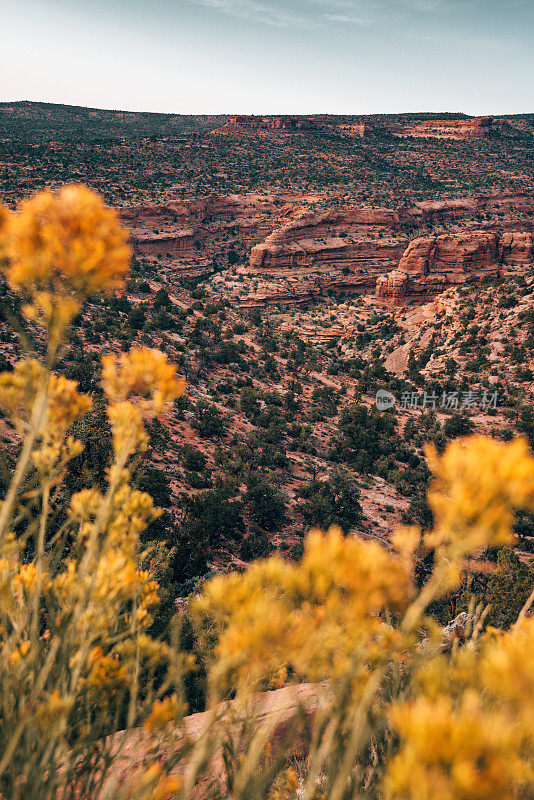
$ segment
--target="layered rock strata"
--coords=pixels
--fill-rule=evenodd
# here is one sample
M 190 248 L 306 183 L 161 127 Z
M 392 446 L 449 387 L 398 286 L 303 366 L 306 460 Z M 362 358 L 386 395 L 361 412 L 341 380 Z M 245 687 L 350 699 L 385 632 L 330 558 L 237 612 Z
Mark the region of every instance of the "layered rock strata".
M 518 231 L 506 231 L 501 234 L 487 231 L 470 231 L 456 234 L 417 238 L 411 242 L 400 260 L 398 268 L 379 278 L 376 285 L 376 297 L 394 302 L 410 297 L 426 297 L 436 294 L 449 286 L 497 276 L 512 266 L 522 266 L 533 262 L 533 233 Z
M 500 122 L 492 117 L 474 118 L 450 120 L 449 119 L 417 120 L 397 123 L 393 122 L 387 124 L 387 129 L 393 136 L 422 138 L 424 137 L 463 140 L 487 137 L 500 127 Z
M 518 195 L 500 195 L 460 198 L 418 205 L 396 211 L 379 208 L 333 210 L 293 219 L 272 232 L 264 242 L 252 248 L 250 256 L 250 271 L 275 281 L 299 278 L 299 293 L 304 297 L 331 289 L 353 292 L 375 290 L 378 297 L 392 302 L 433 296 L 449 286 L 496 276 L 533 262 L 533 225 L 529 215 L 534 196 L 525 192 Z M 462 218 L 463 227 L 461 231 L 409 238 L 405 231 L 421 231 L 427 228 L 431 214 Z M 499 217 L 499 227 L 490 224 L 483 229 L 472 227 L 483 209 L 503 209 L 504 217 Z
M 466 140 L 488 137 L 505 126 L 504 121 L 489 117 L 482 117 L 459 119 L 406 120 L 406 119 L 381 121 L 356 119 L 351 121 L 345 121 L 285 116 L 262 116 L 232 115 L 226 124 L 212 132 L 216 135 L 254 135 L 258 136 L 281 133 L 316 132 L 324 131 L 362 137 L 383 133 L 399 137 L 432 138 Z
M 398 215 L 395 211 L 377 208 L 327 211 L 320 214 L 306 215 L 290 222 L 276 230 L 262 243 L 252 248 L 250 256 L 250 270 L 264 273 L 272 273 L 277 277 L 287 274 L 298 274 L 318 279 L 321 286 L 360 289 L 373 287 L 377 276 L 397 264 L 408 242 L 407 236 L 400 228 Z
M 239 249 L 248 249 L 265 238 L 272 229 L 279 212 L 279 205 L 285 198 L 279 199 L 269 195 L 230 195 L 196 198 L 150 206 L 132 206 L 121 210 L 121 218 L 130 231 L 130 238 L 134 251 L 141 257 L 160 261 L 165 264 L 182 265 L 186 274 L 203 274 L 202 264 L 210 264 L 210 272 L 214 262 L 205 255 L 214 257 L 235 244 Z
M 193 198 L 152 206 L 138 206 L 122 209 L 121 216 L 130 230 L 134 251 L 141 257 L 154 262 L 170 276 L 202 276 L 227 265 L 230 249 L 243 258 L 250 253 L 249 266 L 241 268 L 252 279 L 252 285 L 225 289 L 236 303 L 249 307 L 269 304 L 298 305 L 328 291 L 375 292 L 379 298 L 392 302 L 433 295 L 450 285 L 524 269 L 533 260 L 534 192 L 518 192 L 424 201 L 397 208 L 339 208 L 310 213 L 310 205 L 325 201 L 323 196 L 261 193 Z M 254 287 L 256 275 L 262 285 Z

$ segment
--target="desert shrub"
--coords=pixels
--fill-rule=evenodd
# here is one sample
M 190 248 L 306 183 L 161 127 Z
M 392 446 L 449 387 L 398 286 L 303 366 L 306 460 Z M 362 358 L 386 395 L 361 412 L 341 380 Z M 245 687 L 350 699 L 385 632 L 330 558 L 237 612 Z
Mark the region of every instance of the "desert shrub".
M 229 484 L 221 484 L 212 490 L 191 496 L 183 496 L 183 507 L 185 514 L 183 527 L 192 541 L 205 539 L 210 546 L 214 545 L 226 540 L 240 541 L 245 530 L 242 514 L 243 506 L 239 500 L 232 499 L 233 489 Z
M 162 286 L 156 293 L 153 300 L 153 308 L 156 310 L 164 308 L 168 309 L 172 308 L 173 304 L 169 296 L 167 291 Z
M 358 471 L 367 472 L 371 470 L 379 458 L 392 452 L 398 444 L 392 415 L 378 412 L 374 409 L 369 411 L 364 405 L 357 405 L 343 409 L 338 425 L 339 434 L 332 447 L 331 456 L 334 460 L 349 464 Z
M 298 495 L 301 499 L 297 506 L 305 521 L 308 526 L 316 526 L 326 530 L 332 525 L 336 525 L 348 532 L 361 520 L 362 510 L 358 501 L 359 493 L 357 484 L 352 476 L 347 472 L 336 467 L 326 480 L 315 479 L 300 488 Z
M 183 466 L 187 471 L 202 472 L 206 468 L 207 462 L 207 458 L 204 453 L 190 444 L 186 443 L 181 448 L 180 454 Z
M 474 424 L 472 421 L 464 412 L 460 414 L 451 414 L 445 421 L 443 427 L 443 432 L 448 439 L 464 436 L 474 430 Z
M 516 426 L 519 433 L 527 437 L 531 448 L 534 449 L 534 410 L 529 406 L 525 406 L 520 409 L 519 418 Z
M 225 421 L 224 417 L 215 405 L 200 401 L 196 404 L 195 412 L 195 416 L 191 424 L 201 437 L 206 438 L 219 438 L 223 436 L 225 431 Z
M 128 322 L 131 328 L 135 330 L 141 330 L 144 325 L 146 320 L 146 316 L 145 312 L 141 306 L 137 306 L 132 309 L 128 315 Z
M 334 417 L 337 413 L 338 401 L 336 395 L 336 391 L 330 387 L 318 387 L 313 390 L 312 396 L 313 412 L 317 419 L 317 420 Z
M 248 478 L 246 485 L 247 489 L 243 498 L 251 519 L 264 529 L 273 530 L 283 522 L 287 505 L 287 501 L 282 492 L 265 477 L 252 473 Z
M 273 548 L 266 533 L 260 528 L 256 526 L 251 526 L 251 529 L 247 535 L 242 541 L 240 550 L 241 556 L 245 561 L 250 561 L 268 556 L 271 552 Z
M 139 536 L 159 514 L 150 496 L 134 488 L 131 481 L 138 456 L 147 445 L 144 420 L 161 413 L 184 389 L 162 353 L 142 349 L 103 358 L 102 388 L 107 403 L 85 427 L 83 421 L 93 405 L 91 398 L 78 392 L 76 382 L 53 372 L 70 323 L 88 294 L 119 289 L 128 267 L 129 249 L 117 216 L 86 188 L 71 186 L 54 195 L 46 191 L 21 204 L 18 213 L 2 214 L 0 249 L 11 289 L 27 300 L 23 313 L 46 334 L 48 352 L 41 363 L 30 357 L 17 362 L 12 372 L 0 374 L 0 405 L 22 439 L 20 453 L 0 509 L 0 564 L 2 588 L 0 603 L 0 739 L 0 794 L 4 799 L 95 796 L 101 791 L 111 759 L 111 733 L 137 726 L 148 716 L 155 696 L 154 674 L 159 671 L 159 689 L 169 696 L 168 705 L 178 711 L 176 695 L 171 701 L 172 680 L 167 672 L 169 647 L 147 635 L 158 600 L 158 584 L 141 566 Z M 102 457 L 95 451 L 94 440 L 83 461 L 82 435 L 91 441 L 99 416 L 105 414 L 110 443 L 108 452 L 102 436 Z M 65 480 L 66 471 L 77 461 L 77 479 Z M 83 485 L 83 476 L 97 474 L 95 483 Z
M 487 623 L 500 628 L 509 628 L 516 620 L 534 585 L 534 570 L 532 566 L 521 562 L 510 547 L 498 549 L 495 568 L 490 575 L 489 580 L 482 580 L 479 576 L 473 591 L 465 590 L 460 601 L 459 608 L 467 608 L 471 598 L 488 606 Z
M 523 511 L 517 513 L 514 528 L 514 532 L 517 537 L 518 546 L 520 550 L 526 551 L 534 554 L 534 514 Z

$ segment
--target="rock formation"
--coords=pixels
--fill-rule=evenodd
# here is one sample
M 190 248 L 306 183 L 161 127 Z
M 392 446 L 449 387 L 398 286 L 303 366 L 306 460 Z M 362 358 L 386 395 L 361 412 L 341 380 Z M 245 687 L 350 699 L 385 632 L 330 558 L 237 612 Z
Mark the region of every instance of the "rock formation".
M 480 138 L 488 136 L 495 130 L 499 128 L 500 122 L 492 117 L 479 117 L 481 118 L 458 119 L 454 120 L 446 119 L 420 120 L 398 122 L 391 122 L 387 124 L 387 130 L 395 136 L 402 137 L 406 136 L 419 138 L 425 137 L 455 139 L 460 140 Z
M 395 302 L 404 299 L 408 293 L 408 287 L 409 279 L 407 273 L 397 269 L 385 275 L 379 276 L 376 283 L 376 294 L 377 298 Z
M 500 261 L 504 264 L 511 265 L 520 265 L 532 263 L 534 250 L 533 233 L 526 231 L 505 231 L 500 238 L 499 248 Z
M 277 276 L 298 271 L 302 276 L 325 273 L 327 287 L 337 285 L 364 288 L 373 286 L 377 276 L 396 264 L 404 251 L 408 240 L 400 228 L 398 215 L 394 211 L 379 208 L 373 209 L 365 208 L 328 211 L 312 215 L 305 215 L 278 228 L 262 243 L 252 248 L 250 256 L 250 267 L 252 271 L 273 272 Z
M 411 241 L 401 259 L 397 269 L 377 279 L 376 296 L 385 300 L 395 302 L 407 297 L 428 297 L 452 285 L 498 276 L 503 270 L 503 265 L 524 265 L 532 262 L 533 252 L 533 233 L 518 231 L 506 231 L 500 234 L 490 231 L 466 231 L 461 233 L 418 238 Z
M 213 271 L 213 258 L 235 243 L 238 249 L 248 249 L 261 240 L 271 231 L 278 213 L 278 208 L 271 195 L 229 195 L 189 199 L 154 206 L 139 205 L 121 209 L 121 216 L 130 231 L 131 242 L 135 252 L 140 256 L 167 264 L 179 265 L 186 276 L 200 275 Z
M 443 275 L 446 283 L 463 283 L 465 274 L 476 273 L 478 277 L 494 274 L 499 262 L 498 253 L 499 238 L 497 234 L 484 231 L 471 232 L 419 238 L 412 241 L 401 258 L 398 269 L 411 276 L 437 274 Z
M 221 135 L 244 135 L 248 134 L 257 135 L 273 133 L 293 133 L 303 131 L 317 131 L 321 127 L 316 121 L 302 117 L 280 116 L 269 117 L 265 116 L 241 115 L 232 115 L 227 123 L 221 127 L 214 130 L 212 134 Z
M 199 277 L 227 264 L 230 249 L 245 259 L 249 253 L 249 266 L 240 268 L 253 282 L 225 289 L 233 301 L 247 307 L 275 304 L 291 306 L 307 303 L 313 296 L 332 290 L 351 292 L 373 292 L 384 301 L 392 302 L 433 296 L 450 285 L 522 269 L 533 260 L 534 194 L 530 191 L 422 201 L 396 209 L 344 207 L 310 212 L 310 205 L 325 199 L 303 195 L 260 193 L 193 198 L 151 206 L 135 206 L 121 210 L 121 216 L 129 228 L 135 252 L 176 276 Z
M 403 119 L 391 120 L 355 119 L 348 121 L 288 116 L 268 116 L 232 115 L 227 123 L 212 132 L 217 135 L 265 135 L 282 133 L 317 132 L 332 132 L 361 137 L 383 133 L 397 137 L 436 138 L 462 140 L 468 140 L 490 136 L 493 132 L 505 128 L 505 122 L 491 117 L 483 117 L 459 119 Z
M 435 225 L 444 222 L 448 222 L 452 219 L 460 220 L 474 218 L 482 214 L 488 214 L 492 215 L 496 213 L 513 214 L 534 212 L 534 192 L 519 192 L 517 193 L 499 193 L 423 201 L 416 202 L 413 207 L 398 210 L 402 219 L 428 225 Z M 514 219 L 514 228 L 522 224 Z

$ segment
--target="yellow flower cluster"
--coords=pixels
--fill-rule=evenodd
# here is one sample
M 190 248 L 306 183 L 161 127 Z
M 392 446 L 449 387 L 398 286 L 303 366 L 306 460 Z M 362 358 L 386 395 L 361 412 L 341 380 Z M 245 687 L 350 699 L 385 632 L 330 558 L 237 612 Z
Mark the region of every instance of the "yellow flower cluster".
M 517 800 L 521 797 L 531 797 L 534 789 L 534 619 L 527 619 L 519 626 L 495 638 L 489 635 L 478 654 L 472 646 L 457 653 L 451 662 L 445 657 L 437 658 L 422 668 L 419 675 L 419 694 L 413 699 L 397 705 L 392 714 L 393 722 L 401 738 L 400 751 L 389 767 L 386 784 L 388 798 L 393 800 Z
M 12 584 L 13 592 L 22 604 L 24 597 L 31 596 L 35 588 L 37 581 L 37 566 L 33 563 L 19 565 L 17 572 L 13 575 Z
M 117 548 L 131 556 L 135 554 L 140 534 L 147 528 L 150 523 L 161 516 L 162 511 L 154 506 L 152 498 L 147 494 L 138 490 L 134 490 L 127 481 L 129 474 L 125 469 L 122 476 L 124 480 L 115 493 L 110 516 L 106 526 L 106 533 L 105 540 L 107 548 Z M 74 526 L 79 526 L 79 535 L 86 540 L 92 532 L 96 516 L 104 501 L 103 495 L 95 488 L 82 490 L 71 497 L 69 512 L 69 518 Z
M 30 649 L 30 644 L 28 640 L 24 640 L 17 646 L 15 646 L 9 655 L 9 661 L 11 666 L 15 667 L 27 656 Z
M 123 618 L 131 619 L 134 613 L 137 629 L 147 629 L 153 620 L 149 612 L 159 602 L 158 585 L 148 572 L 137 568 L 133 555 L 124 553 L 119 549 L 107 548 L 98 558 L 94 565 L 92 574 L 80 574 L 77 564 L 72 560 L 67 563 L 62 571 L 54 578 L 49 590 L 64 611 L 76 609 L 82 598 L 91 597 L 90 601 L 83 613 L 78 613 L 77 624 L 81 635 L 89 630 L 92 637 L 104 636 L 112 624 Z
M 180 776 L 165 774 L 160 763 L 154 763 L 145 769 L 139 780 L 139 793 L 135 796 L 141 800 L 173 800 L 178 794 L 182 787 L 183 782 Z
M 133 405 L 128 400 L 114 404 L 110 404 L 107 409 L 107 413 L 112 433 L 113 445 L 115 454 L 123 453 L 129 455 L 134 452 L 142 452 L 146 450 L 148 440 L 144 427 L 143 416 L 139 408 Z
M 39 362 L 33 359 L 27 359 L 16 363 L 13 371 L 0 373 L 0 404 L 14 419 L 21 418 L 27 421 L 40 386 L 45 374 Z M 63 376 L 51 375 L 48 381 L 48 418 L 46 424 L 47 429 L 64 432 L 80 417 L 86 414 L 92 408 L 92 402 L 90 398 L 77 392 L 77 382 L 67 379 Z
M 183 394 L 186 380 L 177 378 L 175 365 L 169 363 L 165 355 L 159 351 L 147 348 L 136 348 L 118 357 L 112 354 L 103 357 L 102 385 L 109 402 L 108 412 L 112 433 L 115 454 L 122 453 L 127 456 L 133 452 L 146 449 L 147 439 L 143 423 L 143 418 L 150 418 L 162 414 L 175 399 Z
M 127 686 L 128 682 L 128 677 L 126 669 L 115 655 L 104 655 L 102 646 L 98 646 L 92 649 L 88 660 L 89 674 L 87 680 L 87 684 L 90 688 L 114 692 L 118 688 Z
M 76 381 L 67 379 L 63 376 L 50 375 L 48 388 L 49 398 L 47 427 L 62 434 L 68 430 L 76 420 L 88 413 L 92 407 L 92 401 L 89 396 L 78 393 Z
M 268 800 L 295 800 L 298 796 L 298 781 L 297 776 L 293 768 L 289 767 L 281 772 L 278 776 L 268 795 Z
M 56 689 L 47 694 L 38 704 L 35 714 L 35 723 L 42 733 L 46 735 L 64 721 L 70 712 L 74 703 L 73 698 L 64 696 Z
M 58 194 L 45 190 L 20 203 L 17 213 L 3 213 L 0 222 L 0 252 L 7 261 L 7 276 L 10 286 L 15 290 L 49 292 L 59 295 L 74 295 L 82 298 L 93 292 L 100 291 L 108 292 L 120 287 L 124 276 L 128 269 L 131 252 L 127 240 L 127 234 L 120 224 L 117 212 L 106 207 L 101 198 L 87 187 L 73 184 L 64 186 Z
M 194 605 L 194 613 L 212 618 L 220 629 L 220 638 L 216 648 L 217 661 L 213 671 L 214 679 L 222 685 L 235 681 L 243 688 L 269 679 L 272 686 L 283 683 L 288 674 L 311 681 L 338 676 L 348 671 L 357 650 L 361 661 L 379 658 L 395 646 L 398 634 L 380 618 L 379 611 L 403 608 L 412 593 L 410 576 L 404 562 L 377 543 L 344 537 L 338 528 L 333 527 L 326 534 L 313 530 L 306 539 L 304 557 L 298 566 L 276 558 L 254 563 L 243 575 L 234 574 L 215 578 L 207 584 L 202 596 Z
M 163 729 L 171 723 L 176 722 L 183 716 L 185 710 L 183 704 L 180 703 L 175 694 L 162 700 L 155 700 L 153 704 L 151 712 L 145 721 L 144 725 L 145 729 L 151 732 L 158 730 Z
M 157 416 L 163 412 L 173 400 L 182 395 L 185 389 L 185 380 L 176 378 L 176 366 L 168 362 L 166 357 L 162 352 L 147 348 L 135 348 L 117 358 L 113 355 L 103 356 L 102 385 L 105 393 L 111 403 L 119 404 L 127 400 L 140 409 L 145 417 Z
M 48 329 L 49 348 L 51 352 L 56 349 L 64 333 L 80 309 L 80 302 L 70 297 L 63 297 L 51 292 L 35 292 L 32 302 L 23 306 L 23 312 L 29 321 Z
M 472 552 L 485 547 L 505 545 L 512 543 L 513 510 L 518 508 L 534 510 L 534 457 L 530 454 L 527 441 L 520 439 L 507 443 L 503 443 L 484 436 L 473 436 L 466 439 L 457 439 L 450 443 L 442 456 L 438 457 L 434 447 L 428 447 L 426 452 L 430 467 L 436 477 L 428 493 L 428 499 L 435 516 L 435 529 L 427 538 L 427 543 L 433 547 L 447 546 L 460 554 Z
M 81 444 L 70 437 L 66 438 L 67 432 L 76 420 L 85 415 L 92 407 L 91 399 L 77 391 L 77 382 L 53 374 L 47 377 L 45 370 L 34 358 L 17 362 L 12 372 L 0 373 L 0 406 L 9 416 L 19 433 L 23 436 L 30 421 L 35 402 L 40 393 L 47 393 L 46 407 L 38 433 L 41 439 L 40 448 L 32 453 L 32 458 L 35 466 L 43 473 L 49 472 L 57 465 L 79 454 L 82 448 Z
M 129 264 L 130 248 L 116 212 L 106 208 L 100 197 L 82 186 L 67 186 L 58 193 L 44 192 L 21 204 L 16 214 L 0 209 L 0 260 L 12 290 L 31 296 L 23 311 L 31 321 L 45 326 L 48 347 L 43 365 L 31 358 L 16 364 L 12 372 L 0 374 L 0 406 L 13 422 L 23 441 L 20 458 L 0 509 L 0 671 L 2 678 L 2 725 L 5 735 L 0 774 L 6 796 L 34 796 L 37 784 L 42 795 L 79 794 L 83 772 L 106 770 L 106 756 L 99 746 L 95 761 L 95 735 L 106 749 L 107 735 L 128 708 L 128 725 L 139 725 L 148 715 L 143 707 L 153 695 L 153 674 L 168 688 L 175 678 L 165 674 L 171 661 L 184 672 L 192 666 L 186 656 L 171 655 L 169 645 L 148 636 L 160 588 L 149 572 L 142 569 L 139 536 L 160 513 L 149 496 L 132 488 L 128 459 L 146 446 L 144 419 L 162 413 L 185 387 L 163 354 L 144 349 L 104 361 L 104 383 L 116 454 L 108 471 L 106 492 L 87 487 L 66 500 L 66 515 L 61 505 L 67 489 L 60 484 L 66 461 L 81 452 L 82 444 L 70 435 L 73 424 L 91 409 L 92 399 L 78 392 L 76 383 L 52 372 L 67 330 L 85 298 L 93 292 L 109 292 L 121 286 Z M 165 800 L 180 790 L 181 782 L 158 767 L 148 776 L 146 798 Z M 146 726 L 151 729 L 184 715 L 175 696 L 154 706 Z M 43 763 L 48 764 L 45 789 L 41 784 Z
M 107 527 L 107 540 L 111 545 L 116 544 L 124 548 L 125 544 L 129 540 L 133 543 L 137 542 L 140 534 L 147 528 L 150 523 L 161 516 L 162 511 L 156 508 L 150 495 L 138 490 L 134 490 L 126 483 L 118 489 L 114 498 L 114 511 Z
M 81 523 L 89 522 L 96 517 L 99 508 L 103 500 L 102 494 L 95 488 L 85 489 L 72 495 L 70 502 L 69 515 L 74 522 Z
M 28 422 L 35 399 L 44 382 L 43 369 L 38 361 L 34 359 L 26 359 L 15 364 L 13 371 L 0 373 L 0 407 L 9 417 L 18 430 L 23 433 Z

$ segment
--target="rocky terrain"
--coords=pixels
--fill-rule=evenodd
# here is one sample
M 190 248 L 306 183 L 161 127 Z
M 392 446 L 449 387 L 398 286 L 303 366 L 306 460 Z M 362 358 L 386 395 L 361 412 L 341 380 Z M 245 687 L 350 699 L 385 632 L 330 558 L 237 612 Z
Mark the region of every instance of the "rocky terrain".
M 492 117 L 480 117 L 478 118 L 451 120 L 442 120 L 438 119 L 408 122 L 404 123 L 393 123 L 387 128 L 389 132 L 396 136 L 426 137 L 465 140 L 489 136 L 506 125 L 505 120 L 499 120 Z
M 277 134 L 290 134 L 303 132 L 328 133 L 362 137 L 381 135 L 389 135 L 397 137 L 433 138 L 442 139 L 465 140 L 490 137 L 494 135 L 513 133 L 514 127 L 505 119 L 498 119 L 493 117 L 426 119 L 412 119 L 404 118 L 385 120 L 370 119 L 345 121 L 338 119 L 312 118 L 280 116 L 276 117 L 264 117 L 233 115 L 224 125 L 214 130 L 214 135 L 241 136 L 245 135 L 266 136 Z
M 242 306 L 249 307 L 271 303 L 298 305 L 330 290 L 376 293 L 376 297 L 395 303 L 434 296 L 448 286 L 518 272 L 533 261 L 534 193 L 525 192 L 457 198 L 436 202 L 423 202 L 394 209 L 363 207 L 338 207 L 334 210 L 310 211 L 323 198 L 319 196 L 260 194 L 214 196 L 153 206 L 133 206 L 122 210 L 122 216 L 130 231 L 135 253 L 152 263 L 163 264 L 176 275 L 194 277 L 211 274 L 224 262 L 229 251 L 245 260 L 238 273 L 241 286 L 235 281 L 225 281 L 224 292 Z
M 534 188 L 530 116 L 507 119 L 507 131 L 471 137 L 471 120 L 460 119 L 466 135 L 449 137 L 459 117 L 405 116 L 411 135 L 384 134 L 383 125 L 402 124 L 398 119 L 321 118 L 309 129 L 297 122 L 269 123 L 260 136 L 253 125 L 248 136 L 211 134 L 227 120 L 213 120 L 208 129 L 170 135 L 171 118 L 162 121 L 161 136 L 155 120 L 144 120 L 99 116 L 92 131 L 87 110 L 61 108 L 61 126 L 50 109 L 41 126 L 43 142 L 19 128 L 22 112 L 30 128 L 36 108 L 0 108 L 0 200 L 11 207 L 35 190 L 73 180 L 87 182 L 119 208 L 134 248 L 133 270 L 124 291 L 105 302 L 91 302 L 78 319 L 61 368 L 95 397 L 96 407 L 82 434 L 89 444 L 76 470 L 102 480 L 105 464 L 90 443 L 104 447 L 110 436 L 98 407 L 101 353 L 143 344 L 163 349 L 188 378 L 188 389 L 169 417 L 152 425 L 149 463 L 138 479 L 167 512 L 150 535 L 156 546 L 155 568 L 171 585 L 174 596 L 184 596 L 207 573 L 239 566 L 274 549 L 291 558 L 299 557 L 304 532 L 311 526 L 334 523 L 384 541 L 396 522 L 430 523 L 425 494 L 429 476 L 422 450 L 425 440 L 442 449 L 449 438 L 477 429 L 505 439 L 522 432 L 534 445 L 534 270 L 533 266 Z M 22 318 L 19 302 L 2 286 L 0 308 L 0 358 L 5 369 L 16 359 L 26 338 L 39 349 L 38 333 Z M 518 551 L 524 562 L 534 550 L 534 522 L 524 519 Z M 374 398 L 380 388 L 395 398 L 389 411 L 377 411 Z M 2 420 L 10 455 L 16 452 L 17 438 Z M 429 128 L 444 138 L 428 138 Z M 361 136 L 361 124 L 374 134 Z

